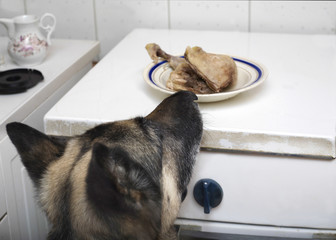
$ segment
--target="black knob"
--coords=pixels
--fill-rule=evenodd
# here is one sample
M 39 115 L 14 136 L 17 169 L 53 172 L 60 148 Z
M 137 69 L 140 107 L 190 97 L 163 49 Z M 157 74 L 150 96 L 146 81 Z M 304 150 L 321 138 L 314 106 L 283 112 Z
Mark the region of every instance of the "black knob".
M 195 199 L 198 204 L 204 207 L 204 213 L 209 214 L 211 209 L 216 207 L 221 203 L 223 196 L 223 191 L 220 185 L 215 181 L 211 179 L 201 179 L 196 183 L 194 187 L 193 194 Z

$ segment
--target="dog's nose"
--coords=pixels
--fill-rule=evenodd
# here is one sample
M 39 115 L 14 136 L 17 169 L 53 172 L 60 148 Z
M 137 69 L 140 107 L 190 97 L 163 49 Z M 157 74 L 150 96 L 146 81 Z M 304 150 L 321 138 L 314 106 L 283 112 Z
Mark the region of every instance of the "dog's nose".
M 179 97 L 194 101 L 199 99 L 198 98 L 193 92 L 187 91 L 180 91 L 176 93 L 171 97 Z

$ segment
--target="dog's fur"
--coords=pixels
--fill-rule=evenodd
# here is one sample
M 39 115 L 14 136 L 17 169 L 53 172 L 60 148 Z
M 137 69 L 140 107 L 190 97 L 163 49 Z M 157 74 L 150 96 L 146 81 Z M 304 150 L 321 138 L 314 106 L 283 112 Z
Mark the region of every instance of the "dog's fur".
M 71 137 L 49 136 L 21 123 L 11 123 L 7 125 L 7 131 L 11 140 L 16 147 L 27 170 L 36 187 L 38 200 L 52 226 L 48 236 L 48 240 L 80 239 L 113 240 L 135 239 L 139 240 L 160 239 L 177 239 L 173 224 L 177 216 L 184 192 L 190 179 L 195 158 L 198 151 L 202 133 L 202 122 L 198 107 L 194 101 L 198 98 L 191 92 L 179 92 L 165 99 L 149 116 L 99 125 L 81 135 Z

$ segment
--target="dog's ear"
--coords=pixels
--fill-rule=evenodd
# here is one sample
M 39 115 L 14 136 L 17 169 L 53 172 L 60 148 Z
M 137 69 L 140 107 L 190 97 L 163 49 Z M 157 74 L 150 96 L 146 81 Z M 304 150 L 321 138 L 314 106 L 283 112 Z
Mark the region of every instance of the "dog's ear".
M 91 164 L 96 164 L 99 168 L 100 174 L 104 173 L 107 176 L 111 179 L 119 183 L 124 182 L 126 177 L 128 166 L 127 154 L 120 149 L 119 147 L 115 148 L 110 148 L 105 145 L 101 143 L 95 143 L 93 147 Z
M 105 145 L 101 143 L 95 143 L 92 150 L 92 157 L 89 168 L 89 173 L 87 179 L 88 182 L 101 182 L 101 186 L 105 186 L 112 189 L 123 194 L 127 190 L 123 190 L 124 186 L 128 185 L 127 181 L 129 169 L 129 162 L 127 158 L 127 154 L 122 151 L 119 147 L 110 148 Z
M 88 195 L 90 199 L 96 206 L 104 211 L 114 211 L 114 212 L 134 210 L 142 206 L 141 200 L 145 199 L 143 189 L 150 190 L 152 189 L 151 182 L 148 176 L 138 164 L 133 162 L 128 154 L 120 147 L 108 147 L 101 143 L 95 143 L 92 152 L 92 158 L 89 167 L 87 178 L 86 177 Z
M 161 224 L 161 197 L 160 186 L 156 186 L 142 166 L 132 159 L 132 155 L 120 146 L 108 146 L 103 143 L 94 143 L 92 150 L 92 155 L 86 179 L 86 187 L 88 200 L 93 207 L 104 216 L 111 216 L 121 219 L 122 226 L 126 225 L 131 234 L 130 238 L 135 239 L 138 234 L 136 231 L 142 228 L 133 224 L 136 222 L 145 227 L 145 229 L 154 234 L 159 231 Z M 157 239 L 153 236 L 151 237 L 143 237 L 147 239 Z
M 38 184 L 44 172 L 47 168 L 50 162 L 51 162 L 63 155 L 68 139 L 67 137 L 63 137 L 49 136 L 45 134 L 40 132 L 33 128 L 21 123 L 13 122 L 6 125 L 8 135 L 10 139 L 15 146 L 20 156 L 22 161 L 34 183 Z

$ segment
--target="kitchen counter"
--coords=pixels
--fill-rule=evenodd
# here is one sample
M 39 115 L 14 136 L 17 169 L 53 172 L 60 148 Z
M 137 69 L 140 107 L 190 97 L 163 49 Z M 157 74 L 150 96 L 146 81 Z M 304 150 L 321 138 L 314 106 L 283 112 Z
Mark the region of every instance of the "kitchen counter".
M 45 125 L 47 133 L 69 135 L 81 133 L 87 129 L 100 123 L 128 118 L 149 113 L 167 95 L 151 88 L 144 81 L 142 75 L 144 69 L 151 61 L 144 47 L 147 43 L 156 42 L 168 53 L 178 55 L 183 54 L 186 46 L 202 46 L 205 51 L 232 55 L 255 60 L 265 65 L 270 73 L 266 81 L 256 88 L 221 102 L 199 104 L 205 123 L 205 132 L 201 148 L 229 151 L 257 152 L 331 159 L 335 159 L 336 105 L 336 70 L 336 37 L 332 35 L 307 35 L 279 34 L 199 31 L 159 30 L 138 29 L 132 32 L 107 54 L 89 74 L 45 116 Z

